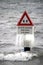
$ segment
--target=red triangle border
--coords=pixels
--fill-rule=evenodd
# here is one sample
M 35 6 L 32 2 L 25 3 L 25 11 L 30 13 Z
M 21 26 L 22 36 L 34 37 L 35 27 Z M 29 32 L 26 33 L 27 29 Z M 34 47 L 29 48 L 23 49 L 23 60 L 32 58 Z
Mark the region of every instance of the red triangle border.
M 26 11 L 25 10 L 22 16 L 17 24 L 17 26 L 34 26 L 34 25 Z M 22 20 L 23 19 L 25 15 L 26 15 L 26 16 L 28 19 L 30 23 L 31 24 L 21 24 Z

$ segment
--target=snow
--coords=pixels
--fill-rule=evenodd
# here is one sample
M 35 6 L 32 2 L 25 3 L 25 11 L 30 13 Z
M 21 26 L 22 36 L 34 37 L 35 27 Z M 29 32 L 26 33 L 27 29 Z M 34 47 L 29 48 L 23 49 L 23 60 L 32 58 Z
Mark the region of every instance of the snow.
M 30 53 L 26 52 L 19 52 L 14 54 L 10 54 L 4 55 L 5 54 L 0 54 L 0 60 L 4 60 L 15 61 L 27 61 L 31 59 L 32 59 L 32 57 L 36 56 L 37 58 L 37 54 Z

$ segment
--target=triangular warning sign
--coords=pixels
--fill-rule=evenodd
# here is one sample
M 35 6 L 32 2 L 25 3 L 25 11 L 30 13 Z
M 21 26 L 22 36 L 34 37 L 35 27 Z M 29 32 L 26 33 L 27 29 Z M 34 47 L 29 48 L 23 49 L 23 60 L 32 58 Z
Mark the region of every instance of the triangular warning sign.
M 34 25 L 31 20 L 26 11 L 25 11 L 19 21 L 17 25 L 18 26 L 33 26 Z

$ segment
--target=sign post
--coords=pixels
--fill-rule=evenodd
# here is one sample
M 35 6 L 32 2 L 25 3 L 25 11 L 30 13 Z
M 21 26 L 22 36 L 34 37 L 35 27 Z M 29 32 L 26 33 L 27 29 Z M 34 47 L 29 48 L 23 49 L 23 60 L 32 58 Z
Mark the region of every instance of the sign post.
M 18 35 L 22 35 L 23 33 L 24 37 L 24 42 L 22 43 L 21 44 L 21 45 L 24 44 L 24 48 L 25 46 L 25 42 L 27 46 L 30 47 L 28 46 L 33 47 L 29 45 L 33 44 L 28 40 L 27 44 L 26 41 L 26 39 L 25 38 L 27 34 L 29 36 L 31 33 L 34 37 L 34 25 L 26 11 L 25 10 L 22 16 L 18 22 L 17 24 L 18 30 Z M 23 39 L 19 40 L 20 41 Z M 20 43 L 17 43 L 19 44 L 20 44 Z M 19 36 L 19 38 L 20 38 L 20 37 Z M 22 38 L 23 38 L 23 37 L 22 36 Z M 29 38 L 28 37 L 28 39 L 29 39 Z M 30 43 L 29 44 L 29 42 L 30 42 Z

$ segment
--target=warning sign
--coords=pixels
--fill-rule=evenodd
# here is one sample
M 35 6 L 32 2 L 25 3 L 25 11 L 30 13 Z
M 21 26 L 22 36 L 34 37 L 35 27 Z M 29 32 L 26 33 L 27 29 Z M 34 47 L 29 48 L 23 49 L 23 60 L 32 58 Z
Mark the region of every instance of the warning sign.
M 31 20 L 26 11 L 25 11 L 17 24 L 18 28 L 18 33 L 32 33 L 32 28 L 34 25 Z
M 26 11 L 25 11 L 19 21 L 17 25 L 18 26 L 33 26 L 34 25 L 31 20 Z

